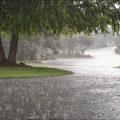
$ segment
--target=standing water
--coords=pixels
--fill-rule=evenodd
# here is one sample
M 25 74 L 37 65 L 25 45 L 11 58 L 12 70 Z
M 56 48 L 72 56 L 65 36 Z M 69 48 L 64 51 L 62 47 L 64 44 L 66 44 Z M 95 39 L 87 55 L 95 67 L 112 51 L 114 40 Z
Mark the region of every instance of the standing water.
M 119 66 L 120 66 L 120 55 L 116 54 L 115 51 L 115 47 L 106 47 L 104 48 L 96 49 L 87 51 L 86 54 L 90 55 L 94 58 L 90 58 L 74 59 L 60 59 L 49 61 L 45 61 L 48 63 L 53 63 L 59 66 L 56 67 L 61 67 L 67 69 L 71 69 L 74 73 L 80 75 L 78 74 L 99 75 L 103 75 L 101 74 L 108 75 L 110 77 L 111 74 L 115 76 L 118 75 L 119 77 L 119 75 L 120 70 L 115 68 Z
M 120 69 L 113 68 L 120 65 L 120 56 L 114 53 L 114 47 L 108 48 L 103 48 L 95 50 L 91 50 L 86 53 L 94 57 L 95 58 L 83 59 L 61 59 L 49 61 L 45 62 L 54 64 L 58 65 L 54 67 L 57 67 L 70 70 L 74 72 L 73 75 L 57 77 L 51 77 L 29 78 L 14 78 L 0 79 L 0 120 L 120 120 L 120 106 L 119 108 L 120 102 Z

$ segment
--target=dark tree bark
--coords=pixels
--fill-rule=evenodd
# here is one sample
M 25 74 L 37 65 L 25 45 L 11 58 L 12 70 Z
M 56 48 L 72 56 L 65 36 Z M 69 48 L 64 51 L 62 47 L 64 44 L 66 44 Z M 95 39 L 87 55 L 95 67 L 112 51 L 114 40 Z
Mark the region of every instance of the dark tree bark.
M 5 64 L 6 60 L 4 51 L 1 38 L 0 36 L 0 62 L 1 66 L 3 64 Z
M 12 33 L 11 38 L 10 48 L 8 58 L 8 64 L 15 65 L 16 63 L 16 58 L 17 50 L 18 46 L 19 34 L 15 33 Z

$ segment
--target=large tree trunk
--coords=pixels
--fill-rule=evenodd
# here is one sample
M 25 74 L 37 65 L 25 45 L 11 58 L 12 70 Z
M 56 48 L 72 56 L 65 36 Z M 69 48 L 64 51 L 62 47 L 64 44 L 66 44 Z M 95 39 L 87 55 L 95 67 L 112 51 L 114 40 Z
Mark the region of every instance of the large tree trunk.
M 18 33 L 12 33 L 11 38 L 10 48 L 8 58 L 8 64 L 15 65 L 16 63 L 16 57 L 18 45 L 19 35 Z
M 1 66 L 3 64 L 5 64 L 6 60 L 4 51 L 1 38 L 0 36 L 0 62 Z

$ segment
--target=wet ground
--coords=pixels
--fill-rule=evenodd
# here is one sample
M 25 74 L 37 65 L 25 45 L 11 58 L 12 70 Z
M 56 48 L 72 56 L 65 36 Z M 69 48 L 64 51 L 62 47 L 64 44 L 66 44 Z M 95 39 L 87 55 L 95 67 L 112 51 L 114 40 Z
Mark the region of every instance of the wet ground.
M 104 49 L 93 50 L 86 52 L 92 55 L 95 59 L 61 59 L 50 61 L 45 62 L 54 64 L 53 63 L 57 64 L 56 68 L 57 67 L 70 70 L 74 72 L 74 75 L 57 77 L 44 77 L 40 78 L 8 79 L 1 79 L 0 82 L 0 120 L 120 120 L 120 69 L 113 68 L 120 65 L 120 56 L 114 53 L 114 48 L 102 48 Z

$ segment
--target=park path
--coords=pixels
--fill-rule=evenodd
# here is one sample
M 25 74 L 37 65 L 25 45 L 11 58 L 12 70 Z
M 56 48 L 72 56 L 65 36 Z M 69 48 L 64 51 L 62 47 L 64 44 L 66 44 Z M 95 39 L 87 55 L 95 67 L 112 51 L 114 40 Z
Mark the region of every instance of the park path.
M 114 47 L 104 48 L 96 50 L 91 50 L 86 53 L 93 55 L 94 59 L 61 59 L 49 61 L 45 62 L 54 64 L 58 65 L 54 67 L 56 67 L 70 70 L 74 72 L 74 75 L 55 77 L 43 77 L 39 78 L 9 79 L 1 79 L 0 82 L 0 120 L 58 120 L 120 120 L 120 69 L 113 68 L 120 65 L 120 56 L 114 53 Z

